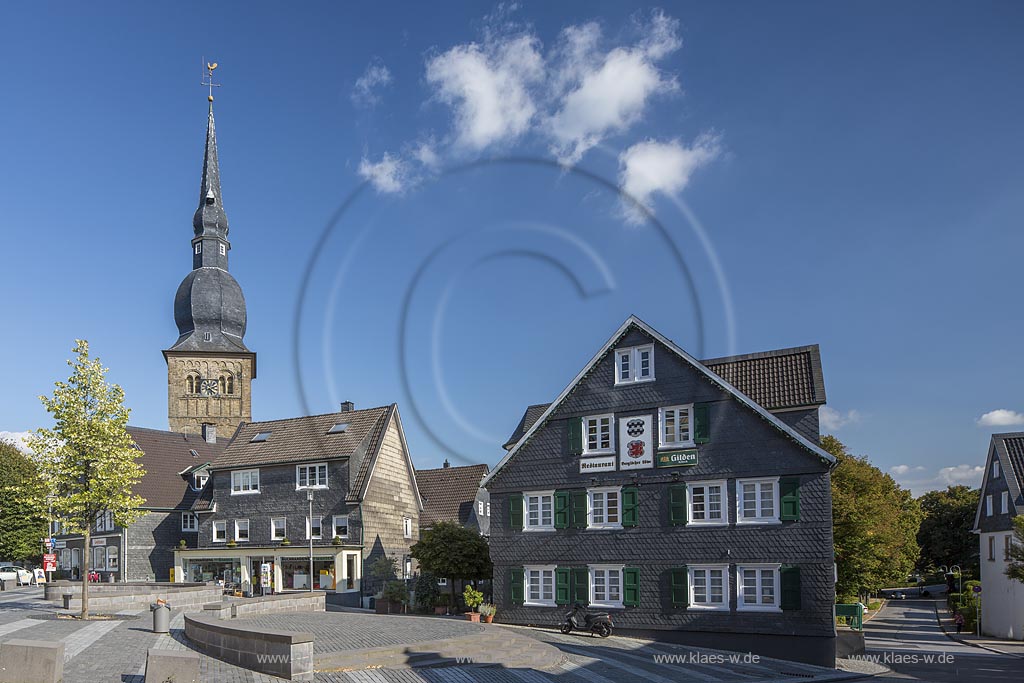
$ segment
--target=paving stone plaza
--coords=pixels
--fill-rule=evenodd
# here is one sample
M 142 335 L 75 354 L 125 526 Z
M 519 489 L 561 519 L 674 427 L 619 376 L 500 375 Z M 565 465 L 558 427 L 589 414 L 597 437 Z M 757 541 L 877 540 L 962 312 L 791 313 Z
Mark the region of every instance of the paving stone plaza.
M 762 659 L 756 663 L 729 660 L 730 653 L 694 649 L 619 637 L 600 639 L 577 635 L 565 636 L 553 630 L 473 624 L 458 619 L 405 616 L 382 616 L 349 611 L 265 616 L 244 620 L 271 629 L 301 630 L 315 634 L 314 652 L 318 656 L 420 642 L 470 638 L 463 654 L 471 660 L 484 652 L 527 641 L 536 643 L 538 652 L 555 648 L 561 653 L 554 666 L 509 668 L 468 664 L 442 667 L 392 668 L 316 672 L 315 681 L 346 683 L 468 683 L 479 682 L 574 683 L 668 683 L 676 681 L 829 681 L 850 679 L 850 674 L 783 661 Z M 170 634 L 153 634 L 149 611 L 119 613 L 119 619 L 84 623 L 56 617 L 62 611 L 42 599 L 41 589 L 25 587 L 0 593 L 0 642 L 17 638 L 64 642 L 66 683 L 144 683 L 146 652 L 151 648 L 181 651 L 192 650 L 184 636 L 184 611 L 173 612 Z M 205 683 L 263 683 L 284 680 L 224 663 L 200 653 L 201 680 Z M 664 662 L 665 657 L 674 657 L 676 661 Z

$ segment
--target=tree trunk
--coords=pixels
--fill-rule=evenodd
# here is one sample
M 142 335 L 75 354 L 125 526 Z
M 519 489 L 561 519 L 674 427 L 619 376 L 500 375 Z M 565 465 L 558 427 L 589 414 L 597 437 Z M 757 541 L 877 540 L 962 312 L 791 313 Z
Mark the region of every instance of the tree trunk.
M 81 613 L 80 615 L 82 619 L 88 619 L 88 580 L 90 568 L 90 557 L 91 555 L 89 546 L 90 540 L 90 526 L 86 525 L 83 537 L 84 541 L 84 546 L 82 555 L 82 570 Z
M 457 607 L 455 587 L 455 581 L 454 577 L 449 578 L 451 599 L 450 602 L 450 610 L 452 614 L 457 613 Z

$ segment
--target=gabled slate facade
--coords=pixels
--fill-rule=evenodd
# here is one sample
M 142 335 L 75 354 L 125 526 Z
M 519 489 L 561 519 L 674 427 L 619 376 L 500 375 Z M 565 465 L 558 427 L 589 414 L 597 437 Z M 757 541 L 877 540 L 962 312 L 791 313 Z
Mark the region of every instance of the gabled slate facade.
M 818 446 L 816 406 L 798 402 L 824 400 L 817 349 L 813 347 L 819 392 L 781 409 L 798 417 L 793 423 L 777 416 L 634 316 L 629 319 L 555 401 L 539 415 L 524 415 L 516 443 L 483 482 L 491 495 L 491 555 L 494 566 L 494 596 L 503 622 L 554 626 L 575 600 L 611 611 L 616 630 L 698 645 L 750 651 L 832 666 L 835 654 L 834 589 L 830 472 L 835 459 Z M 763 372 L 759 382 L 775 381 Z

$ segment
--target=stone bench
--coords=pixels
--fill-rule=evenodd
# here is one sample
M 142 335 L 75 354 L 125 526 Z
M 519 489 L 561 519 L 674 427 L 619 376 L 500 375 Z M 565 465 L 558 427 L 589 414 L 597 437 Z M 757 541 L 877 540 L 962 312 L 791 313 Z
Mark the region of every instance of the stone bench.
M 201 650 L 211 656 L 241 667 L 291 680 L 313 680 L 313 635 L 309 633 L 265 630 L 252 627 L 238 626 L 236 622 L 228 622 L 203 616 L 185 615 L 185 636 Z
M 231 598 L 221 602 L 203 605 L 203 612 L 204 616 L 223 620 L 268 614 L 295 612 L 325 612 L 326 594 L 323 590 L 303 593 L 288 593 L 248 598 Z
M 64 668 L 64 643 L 32 640 L 13 639 L 0 644 L 0 683 L 59 683 L 63 680 Z
M 199 683 L 199 673 L 200 659 L 197 653 L 191 652 L 183 652 L 153 648 L 148 650 L 146 663 L 145 678 L 146 683 Z

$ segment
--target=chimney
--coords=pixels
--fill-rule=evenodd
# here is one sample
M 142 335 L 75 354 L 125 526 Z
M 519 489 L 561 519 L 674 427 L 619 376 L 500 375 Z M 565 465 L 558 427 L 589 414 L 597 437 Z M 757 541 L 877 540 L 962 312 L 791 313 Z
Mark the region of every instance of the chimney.
M 202 426 L 202 437 L 207 443 L 216 444 L 216 428 L 215 424 L 205 423 Z
M 447 458 L 443 463 L 443 468 L 448 468 L 451 466 Z
M 349 401 L 345 401 L 340 404 L 340 412 L 351 412 L 355 410 L 354 402 Z

